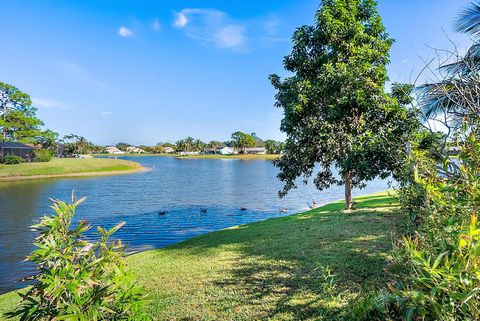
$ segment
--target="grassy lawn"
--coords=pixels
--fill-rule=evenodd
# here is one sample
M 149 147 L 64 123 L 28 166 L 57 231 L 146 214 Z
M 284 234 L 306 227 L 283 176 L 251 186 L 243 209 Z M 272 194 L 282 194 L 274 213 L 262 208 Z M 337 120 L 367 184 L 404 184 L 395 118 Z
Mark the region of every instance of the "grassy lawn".
M 90 173 L 101 173 L 119 171 L 127 171 L 142 168 L 138 163 L 123 160 L 109 159 L 91 159 L 69 158 L 53 158 L 50 162 L 40 163 L 25 163 L 14 165 L 0 165 L 0 181 L 10 179 L 16 177 L 20 177 L 44 175 L 62 175 Z
M 384 192 L 356 199 L 358 210 L 349 213 L 343 212 L 343 203 L 333 203 L 311 211 L 282 218 L 271 219 L 211 233 L 165 248 L 136 254 L 128 258 L 130 268 L 134 269 L 140 277 L 139 281 L 149 295 L 148 311 L 154 320 L 343 320 L 353 301 L 363 291 L 383 286 L 387 281 L 386 271 L 389 265 L 392 246 L 392 236 L 399 228 L 399 218 L 396 212 L 396 200 Z M 0 315 L 18 303 L 14 293 L 10 293 L 0 297 Z
M 270 154 L 262 155 L 241 154 L 231 155 L 207 154 L 209 155 L 186 155 L 176 156 L 176 158 L 181 159 L 231 159 L 252 160 L 262 159 L 267 160 L 271 160 L 275 159 L 279 157 L 279 155 Z

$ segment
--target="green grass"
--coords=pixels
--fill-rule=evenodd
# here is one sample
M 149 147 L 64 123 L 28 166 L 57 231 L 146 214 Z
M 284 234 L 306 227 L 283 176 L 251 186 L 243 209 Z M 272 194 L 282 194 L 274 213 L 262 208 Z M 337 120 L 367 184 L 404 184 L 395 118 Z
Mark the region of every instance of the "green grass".
M 211 154 L 207 154 L 209 155 L 186 155 L 176 156 L 176 158 L 181 159 L 229 159 L 252 160 L 271 160 L 275 159 L 279 157 L 279 155 L 268 154 L 264 155 L 243 154 L 229 155 Z
M 80 173 L 100 173 L 118 171 L 134 170 L 142 167 L 137 163 L 123 160 L 109 159 L 95 159 L 67 158 L 53 158 L 50 162 L 38 163 L 25 163 L 14 165 L 0 165 L 0 180 L 7 178 L 22 176 L 53 175 L 60 175 Z
M 342 202 L 333 203 L 305 213 L 240 226 L 208 234 L 165 248 L 136 254 L 128 258 L 129 265 L 139 276 L 139 282 L 145 289 L 149 298 L 148 312 L 154 320 L 343 320 L 355 298 L 365 291 L 384 286 L 388 281 L 386 271 L 389 266 L 392 247 L 392 234 L 399 229 L 399 218 L 396 212 L 396 199 L 385 193 L 380 193 L 356 199 L 358 210 L 344 213 Z M 12 308 L 18 302 L 13 293 L 0 296 L 0 313 Z

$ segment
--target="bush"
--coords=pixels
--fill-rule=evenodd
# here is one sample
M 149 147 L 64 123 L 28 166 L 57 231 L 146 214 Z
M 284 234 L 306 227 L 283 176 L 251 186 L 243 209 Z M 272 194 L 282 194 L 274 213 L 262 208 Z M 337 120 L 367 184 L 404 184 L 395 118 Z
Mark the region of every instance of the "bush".
M 119 224 L 108 231 L 98 226 L 99 240 L 91 244 L 82 235 L 91 228 L 85 221 L 80 221 L 75 228 L 71 228 L 72 220 L 76 208 L 83 200 L 75 201 L 73 194 L 71 204 L 54 199 L 52 208 L 56 214 L 52 216 L 42 218 L 39 224 L 35 225 L 34 229 L 40 233 L 34 244 L 37 248 L 26 258 L 37 265 L 38 274 L 27 279 L 36 281 L 34 286 L 30 288 L 25 295 L 20 294 L 24 300 L 15 310 L 7 315 L 11 317 L 19 316 L 21 320 L 147 320 L 148 318 L 142 310 L 144 302 L 140 288 L 135 285 L 135 277 L 126 269 L 123 252 L 124 247 L 120 241 L 109 241 L 110 236 L 122 227 L 124 223 Z
M 53 152 L 49 150 L 43 149 L 37 149 L 35 152 L 34 162 L 48 162 L 51 160 L 53 156 Z
M 5 164 L 11 165 L 12 164 L 19 164 L 24 162 L 24 159 L 18 156 L 13 155 L 9 155 L 4 157 L 3 162 Z
M 480 320 L 480 227 L 477 222 L 480 200 L 480 147 L 478 130 L 471 128 L 466 135 L 458 157 L 458 164 L 446 159 L 441 169 L 418 157 L 414 183 L 409 188 L 405 196 L 408 211 L 422 213 L 414 232 L 406 235 L 399 245 L 396 261 L 404 266 L 404 271 L 397 276 L 397 287 L 391 291 L 396 295 L 400 313 L 397 319 L 416 320 Z

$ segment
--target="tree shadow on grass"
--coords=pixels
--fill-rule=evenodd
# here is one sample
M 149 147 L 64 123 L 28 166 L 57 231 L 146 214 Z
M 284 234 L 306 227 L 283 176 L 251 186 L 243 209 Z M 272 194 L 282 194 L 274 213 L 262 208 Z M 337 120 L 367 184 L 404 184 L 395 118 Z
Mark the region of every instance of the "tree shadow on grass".
M 237 293 L 242 293 L 242 299 L 237 302 L 236 311 L 248 310 L 255 311 L 256 319 L 295 320 L 342 320 L 356 296 L 363 291 L 384 285 L 387 281 L 385 270 L 388 265 L 388 252 L 392 249 L 391 232 L 395 230 L 396 215 L 386 209 L 385 203 L 390 198 L 380 196 L 369 199 L 369 203 L 382 205 L 382 209 L 375 211 L 363 209 L 348 213 L 340 212 L 330 212 L 343 204 L 334 204 L 302 214 L 258 223 L 220 232 L 204 239 L 200 238 L 189 246 L 189 253 L 199 256 L 213 248 L 234 245 L 239 255 L 230 266 L 226 277 L 212 281 L 215 286 Z M 219 304 L 224 310 L 232 307 Z M 228 314 L 229 310 L 221 313 Z

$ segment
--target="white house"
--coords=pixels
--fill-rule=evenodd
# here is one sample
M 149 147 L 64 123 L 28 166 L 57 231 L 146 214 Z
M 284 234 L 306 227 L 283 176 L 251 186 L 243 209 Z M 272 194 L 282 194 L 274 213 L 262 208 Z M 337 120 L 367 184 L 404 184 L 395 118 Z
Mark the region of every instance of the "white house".
M 167 154 L 173 153 L 176 151 L 171 147 L 164 147 L 163 150 L 164 153 L 169 153 Z
M 260 155 L 266 154 L 266 148 L 262 147 L 255 147 L 253 148 L 245 148 L 245 153 L 248 154 L 262 154 Z
M 233 148 L 226 146 L 222 146 L 224 147 L 218 147 L 216 148 L 216 152 L 217 154 L 226 155 L 230 155 L 234 154 L 235 150 Z
M 105 150 L 108 154 L 111 154 L 120 155 L 125 153 L 117 148 L 118 147 L 112 146 L 107 146 L 106 145 Z
M 147 153 L 142 149 L 134 146 L 130 146 L 125 149 L 130 153 Z

